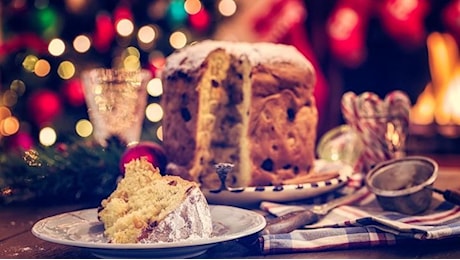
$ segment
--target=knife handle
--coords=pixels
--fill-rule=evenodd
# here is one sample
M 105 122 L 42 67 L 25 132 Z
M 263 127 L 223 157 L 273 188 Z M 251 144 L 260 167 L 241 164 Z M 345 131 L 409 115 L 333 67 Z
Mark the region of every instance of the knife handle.
M 452 190 L 445 190 L 443 193 L 443 195 L 444 199 L 448 201 L 457 205 L 460 205 L 460 193 Z
M 261 232 L 262 235 L 275 234 L 289 233 L 303 226 L 317 222 L 319 219 L 319 215 L 309 210 L 301 210 L 299 211 L 295 211 L 276 218 L 272 219 L 268 221 L 266 226 Z

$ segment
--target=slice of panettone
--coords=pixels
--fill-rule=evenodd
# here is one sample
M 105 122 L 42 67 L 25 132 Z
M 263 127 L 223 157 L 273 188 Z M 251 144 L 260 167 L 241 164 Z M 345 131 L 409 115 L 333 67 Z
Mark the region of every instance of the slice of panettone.
M 172 242 L 196 238 L 207 238 L 211 236 L 212 230 L 212 221 L 209 206 L 197 183 L 185 180 L 177 176 L 161 176 L 160 171 L 144 158 L 131 160 L 126 166 L 125 175 L 119 182 L 116 188 L 110 196 L 102 201 L 98 217 L 104 224 L 104 235 L 113 243 L 137 243 Z

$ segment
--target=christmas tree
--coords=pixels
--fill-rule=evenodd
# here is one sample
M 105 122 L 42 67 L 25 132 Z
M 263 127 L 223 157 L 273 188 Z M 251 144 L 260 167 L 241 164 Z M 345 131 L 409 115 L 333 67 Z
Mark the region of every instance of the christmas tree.
M 127 1 L 68 0 L 64 1 L 13 1 L 0 2 L 0 150 L 0 201 L 11 202 L 59 195 L 61 199 L 78 199 L 82 197 L 101 197 L 111 190 L 119 174 L 119 161 L 126 147 L 115 138 L 109 140 L 107 147 L 101 147 L 92 140 L 92 127 L 87 112 L 81 76 L 84 71 L 95 67 L 138 69 L 148 69 L 153 76 L 148 89 L 148 104 L 142 130 L 141 140 L 161 143 L 161 108 L 158 104 L 161 94 L 161 82 L 158 77 L 167 56 L 175 50 L 195 41 L 210 37 L 218 22 L 235 14 L 237 6 L 233 0 L 210 1 L 189 0 Z

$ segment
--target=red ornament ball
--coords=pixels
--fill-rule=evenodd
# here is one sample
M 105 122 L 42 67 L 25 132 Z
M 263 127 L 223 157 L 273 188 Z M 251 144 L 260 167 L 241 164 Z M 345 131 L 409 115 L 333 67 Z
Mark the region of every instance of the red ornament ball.
M 29 97 L 28 101 L 27 106 L 29 114 L 36 124 L 41 125 L 45 123 L 50 122 L 56 118 L 62 111 L 62 106 L 61 101 L 58 94 L 53 91 L 49 90 L 38 90 Z
M 79 79 L 72 79 L 74 80 L 69 80 L 61 89 L 61 94 L 70 105 L 74 107 L 78 107 L 84 105 L 85 103 L 85 98 L 82 83 L 83 82 Z
M 156 143 L 148 141 L 142 141 L 137 144 L 132 146 L 128 146 L 128 147 L 122 155 L 120 161 L 120 172 L 124 175 L 125 171 L 125 167 L 124 165 L 128 163 L 132 160 L 137 158 L 144 157 L 154 166 L 159 168 L 161 175 L 165 173 L 167 163 L 167 159 L 163 147 Z

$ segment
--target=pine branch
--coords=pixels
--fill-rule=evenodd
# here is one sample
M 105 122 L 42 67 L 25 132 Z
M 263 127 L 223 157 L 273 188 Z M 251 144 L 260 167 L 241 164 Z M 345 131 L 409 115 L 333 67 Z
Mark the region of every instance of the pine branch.
M 125 148 L 118 139 L 114 138 L 108 140 L 108 146 L 104 148 L 92 142 L 82 141 L 69 144 L 61 144 L 51 147 L 39 147 L 20 153 L 12 153 L 0 154 L 0 203 L 5 204 L 38 200 L 44 202 L 57 203 L 61 202 L 89 200 L 99 200 L 109 194 L 115 187 L 117 179 L 120 174 L 119 165 L 121 155 Z

